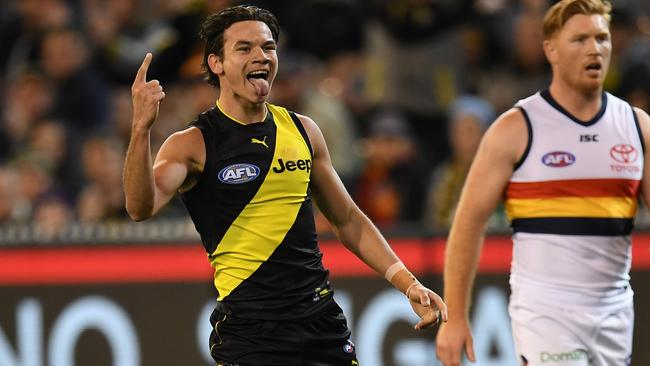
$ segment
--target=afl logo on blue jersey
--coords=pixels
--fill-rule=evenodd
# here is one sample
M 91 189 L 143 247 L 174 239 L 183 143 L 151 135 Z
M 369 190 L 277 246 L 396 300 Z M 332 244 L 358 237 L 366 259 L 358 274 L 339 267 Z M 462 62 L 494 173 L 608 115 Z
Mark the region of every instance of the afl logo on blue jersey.
M 576 159 L 574 155 L 568 152 L 560 151 L 555 151 L 544 154 L 541 160 L 543 164 L 547 166 L 557 168 L 561 167 L 565 167 L 573 164 Z
M 224 183 L 229 184 L 241 184 L 249 182 L 255 179 L 259 176 L 260 172 L 260 168 L 254 165 L 246 163 L 238 163 L 226 167 L 221 170 L 218 175 L 219 180 Z

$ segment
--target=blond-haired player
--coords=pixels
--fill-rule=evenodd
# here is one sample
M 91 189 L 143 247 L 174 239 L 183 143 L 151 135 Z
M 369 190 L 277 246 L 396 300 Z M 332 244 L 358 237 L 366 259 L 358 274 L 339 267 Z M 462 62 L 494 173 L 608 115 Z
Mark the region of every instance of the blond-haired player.
M 487 219 L 503 196 L 514 233 L 514 244 L 510 283 L 512 292 L 509 309 L 518 361 L 521 365 L 605 366 L 630 364 L 632 351 L 633 305 L 629 277 L 631 259 L 630 236 L 639 196 L 650 203 L 646 145 L 650 140 L 650 118 L 646 113 L 603 91 L 603 82 L 609 66 L 612 47 L 609 28 L 611 5 L 603 0 L 562 0 L 548 10 L 544 23 L 544 52 L 552 68 L 553 78 L 549 88 L 518 102 L 515 107 L 499 117 L 485 135 L 469 174 L 449 236 L 445 269 L 445 300 L 449 307 L 449 321 L 441 327 L 437 337 L 437 356 L 445 366 L 460 365 L 464 354 L 474 362 L 473 342 L 468 317 L 471 290 L 482 243 L 483 231 Z

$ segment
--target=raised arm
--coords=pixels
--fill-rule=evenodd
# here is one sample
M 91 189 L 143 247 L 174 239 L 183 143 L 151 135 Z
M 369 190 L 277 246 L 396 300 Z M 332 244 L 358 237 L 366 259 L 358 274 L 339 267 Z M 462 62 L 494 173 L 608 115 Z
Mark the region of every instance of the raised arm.
M 312 177 L 312 193 L 318 206 L 332 226 L 335 233 L 341 242 L 360 259 L 393 284 L 397 289 L 406 294 L 415 312 L 423 319 L 416 325 L 416 329 L 423 329 L 435 325 L 439 317 L 446 322 L 446 307 L 441 298 L 435 293 L 422 285 L 405 267 L 376 227 L 358 207 L 347 192 L 338 175 L 333 168 L 325 141 L 320 130 L 312 120 L 304 116 L 299 116 L 309 136 L 314 151 Z
M 441 327 L 437 335 L 436 354 L 444 366 L 461 366 L 463 350 L 473 363 L 475 358 L 468 316 L 471 292 L 484 236 L 484 231 L 487 220 L 502 198 L 504 190 L 516 164 L 525 150 L 528 134 L 523 115 L 518 109 L 512 109 L 500 117 L 488 130 L 483 138 L 465 183 L 447 242 L 444 272 L 444 298 L 449 307 L 449 321 Z
M 157 80 L 146 81 L 146 72 L 153 56 L 149 53 L 145 58 L 136 75 L 132 88 L 133 114 L 131 136 L 126 156 L 124 170 L 124 189 L 126 201 L 126 209 L 132 219 L 139 221 L 152 217 L 169 201 L 178 190 L 192 184 L 192 174 L 202 169 L 202 159 L 204 160 L 204 145 L 201 133 L 197 128 L 191 128 L 171 135 L 160 148 L 154 165 L 152 161 L 150 135 L 151 129 L 158 115 L 159 105 L 165 94 Z

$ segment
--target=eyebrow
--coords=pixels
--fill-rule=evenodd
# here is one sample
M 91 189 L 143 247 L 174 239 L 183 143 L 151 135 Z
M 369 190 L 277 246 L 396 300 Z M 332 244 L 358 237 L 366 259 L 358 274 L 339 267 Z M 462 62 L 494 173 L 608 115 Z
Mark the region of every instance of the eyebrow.
M 249 46 L 255 43 L 255 42 L 247 40 L 239 40 L 235 42 L 233 46 L 235 47 L 238 46 L 243 46 L 241 45 Z M 271 39 L 262 43 L 262 45 L 276 44 L 275 40 Z
M 594 36 L 594 37 L 606 35 L 611 35 L 611 32 L 603 30 L 604 31 L 597 31 L 593 33 L 589 32 L 582 32 L 571 35 L 571 38 L 586 37 L 590 37 Z

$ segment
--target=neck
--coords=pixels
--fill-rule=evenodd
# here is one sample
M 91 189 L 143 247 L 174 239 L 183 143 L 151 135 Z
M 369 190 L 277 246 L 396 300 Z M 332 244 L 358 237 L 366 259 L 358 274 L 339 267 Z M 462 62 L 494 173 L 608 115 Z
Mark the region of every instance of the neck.
M 249 124 L 264 121 L 267 112 L 266 103 L 243 103 L 222 98 L 219 98 L 216 103 L 218 107 L 223 112 L 240 123 L 245 124 Z
M 602 86 L 598 88 L 589 90 L 580 90 L 554 79 L 549 89 L 552 96 L 558 103 L 574 116 L 581 120 L 587 121 L 594 117 L 601 108 L 603 91 Z

